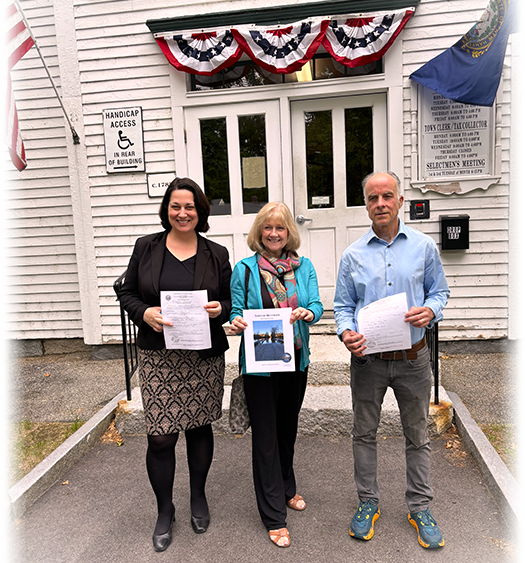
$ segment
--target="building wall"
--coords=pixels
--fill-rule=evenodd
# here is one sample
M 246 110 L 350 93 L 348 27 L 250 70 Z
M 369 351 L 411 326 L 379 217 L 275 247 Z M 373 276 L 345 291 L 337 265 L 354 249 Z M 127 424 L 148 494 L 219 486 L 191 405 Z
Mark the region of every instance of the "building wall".
M 408 76 L 429 60 L 455 43 L 481 16 L 486 6 L 485 0 L 464 2 L 447 2 L 440 0 L 423 0 L 416 10 L 417 18 L 412 19 L 403 36 L 404 108 L 405 188 L 405 199 L 430 199 L 431 220 L 414 222 L 413 226 L 423 229 L 439 243 L 440 232 L 439 215 L 468 214 L 470 218 L 470 249 L 462 251 L 442 251 L 441 255 L 448 281 L 451 288 L 451 294 L 440 329 L 441 336 L 448 339 L 465 338 L 494 338 L 508 335 L 509 277 L 509 200 L 510 114 L 510 54 L 506 59 L 497 100 L 496 125 L 501 136 L 496 143 L 501 145 L 501 179 L 498 184 L 485 190 L 477 189 L 465 194 L 444 195 L 433 192 L 422 194 L 420 190 L 411 188 L 409 183 L 413 173 L 411 166 L 411 98 L 414 85 Z M 409 224 L 408 208 L 404 216 Z
M 29 165 L 23 172 L 18 172 L 11 163 L 6 150 L 4 154 L 5 167 L 4 200 L 7 209 L 6 252 L 9 262 L 5 278 L 8 289 L 8 306 L 6 334 L 13 339 L 83 337 L 73 214 L 70 184 L 70 165 L 68 158 L 66 138 L 67 134 L 63 114 L 51 84 L 34 46 L 17 65 L 12 75 L 13 88 Z M 53 2 L 23 1 L 22 6 L 52 77 L 60 90 L 60 81 Z
M 102 116 L 102 109 L 141 105 L 143 111 L 144 147 L 147 173 L 174 171 L 173 133 L 169 76 L 166 62 L 145 24 L 145 20 L 157 12 L 153 9 L 139 10 L 133 2 L 103 2 L 93 5 L 89 2 L 77 2 L 75 18 L 83 113 L 96 260 L 96 273 L 100 303 L 101 327 L 100 341 L 109 342 L 120 339 L 120 325 L 119 310 L 112 284 L 126 268 L 135 240 L 142 235 L 159 230 L 158 199 L 148 199 L 145 173 L 137 173 L 108 175 L 106 172 Z
M 131 1 L 49 0 L 23 0 L 21 4 L 36 36 L 41 36 L 46 56 L 62 92 L 67 107 L 81 136 L 81 146 L 73 146 L 62 116 L 39 67 L 34 48 L 20 61 L 13 79 L 29 164 L 25 172 L 10 172 L 10 239 L 14 305 L 8 333 L 14 339 L 65 337 L 83 337 L 88 345 L 120 340 L 119 310 L 111 284 L 125 269 L 136 237 L 159 230 L 158 201 L 147 196 L 146 174 L 176 171 L 183 175 L 186 161 L 183 130 L 184 77 L 169 66 L 144 22 L 151 19 L 283 4 L 278 0 L 223 2 L 187 0 L 183 6 L 160 0 L 139 3 Z M 411 188 L 411 102 L 413 86 L 408 77 L 412 71 L 454 43 L 480 17 L 487 0 L 422 1 L 398 41 L 402 41 L 403 87 L 398 102 L 403 105 L 402 123 L 404 128 L 398 139 L 403 142 L 405 199 L 431 199 L 431 219 L 414 225 L 439 240 L 439 214 L 462 213 L 470 214 L 471 244 L 469 251 L 442 253 L 452 293 L 440 331 L 442 339 L 502 337 L 508 335 L 508 233 L 510 106 L 510 72 L 506 65 L 500 95 L 502 178 L 497 186 L 460 195 L 447 196 Z M 141 105 L 143 109 L 146 173 L 125 174 L 107 174 L 105 167 L 102 109 Z M 407 206 L 404 219 L 410 224 Z

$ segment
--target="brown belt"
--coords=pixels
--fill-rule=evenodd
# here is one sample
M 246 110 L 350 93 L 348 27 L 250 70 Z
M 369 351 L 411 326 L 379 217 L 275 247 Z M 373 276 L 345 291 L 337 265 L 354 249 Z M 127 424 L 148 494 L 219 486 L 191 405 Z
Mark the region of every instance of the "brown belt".
M 375 354 L 375 356 L 381 359 L 386 360 L 403 360 L 405 356 L 405 358 L 411 360 L 417 359 L 418 355 L 417 352 L 423 348 L 426 344 L 426 337 L 424 336 L 419 342 L 412 346 L 412 348 L 404 351 L 400 351 L 384 352 Z

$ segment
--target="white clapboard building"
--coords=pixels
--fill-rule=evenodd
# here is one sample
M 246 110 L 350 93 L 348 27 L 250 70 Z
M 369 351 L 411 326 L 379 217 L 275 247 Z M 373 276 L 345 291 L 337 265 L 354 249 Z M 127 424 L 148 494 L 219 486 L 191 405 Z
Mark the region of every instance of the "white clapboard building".
M 245 239 L 257 211 L 266 201 L 284 200 L 294 212 L 302 240 L 301 253 L 315 264 L 325 310 L 331 311 L 338 265 L 342 251 L 368 229 L 369 222 L 360 194 L 360 179 L 371 170 L 394 170 L 401 178 L 405 201 L 402 217 L 407 224 L 432 236 L 438 244 L 452 293 L 439 331 L 442 341 L 516 338 L 514 318 L 518 288 L 511 264 L 516 260 L 516 233 L 520 220 L 513 206 L 518 188 L 511 163 L 518 167 L 516 120 L 519 35 L 510 35 L 497 96 L 492 108 L 454 103 L 410 80 L 409 75 L 458 41 L 483 15 L 489 0 L 293 0 L 147 0 L 19 0 L 22 9 L 80 142 L 76 142 L 36 48 L 32 47 L 11 72 L 28 167 L 19 172 L 5 155 L 7 183 L 5 187 L 8 306 L 5 327 L 7 338 L 24 343 L 54 339 L 81 339 L 90 346 L 120 342 L 122 328 L 112 283 L 125 271 L 136 238 L 161 229 L 157 211 L 165 186 L 174 176 L 189 176 L 203 186 L 212 204 L 209 237 L 229 248 L 232 264 L 251 253 Z M 308 22 L 307 62 L 291 73 L 273 72 L 268 59 L 253 60 L 260 43 L 250 31 L 257 31 L 262 41 L 292 33 L 307 33 L 298 23 Z M 381 57 L 377 61 L 365 43 L 357 67 L 344 62 L 349 49 L 337 31 L 365 26 L 382 26 Z M 227 58 L 213 75 L 191 53 L 197 43 Z M 450 236 L 442 246 L 442 230 Z

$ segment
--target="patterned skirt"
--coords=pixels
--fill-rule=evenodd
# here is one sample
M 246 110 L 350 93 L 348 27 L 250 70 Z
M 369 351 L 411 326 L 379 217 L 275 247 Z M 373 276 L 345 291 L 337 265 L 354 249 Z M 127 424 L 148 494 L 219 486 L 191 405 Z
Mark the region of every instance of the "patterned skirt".
M 210 424 L 222 417 L 222 404 L 224 389 L 225 355 L 202 360 L 197 351 L 189 350 L 140 350 L 139 352 L 139 376 L 147 433 L 151 435 L 160 435 L 171 434 Z

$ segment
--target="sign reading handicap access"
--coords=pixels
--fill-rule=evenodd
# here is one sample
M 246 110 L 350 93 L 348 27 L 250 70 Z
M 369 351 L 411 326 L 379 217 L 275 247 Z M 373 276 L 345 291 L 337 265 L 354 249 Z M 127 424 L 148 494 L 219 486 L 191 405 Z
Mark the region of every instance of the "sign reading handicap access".
M 116 109 L 103 109 L 103 120 L 105 145 L 106 167 L 107 173 L 132 172 L 145 170 L 143 134 L 142 107 L 131 107 Z

